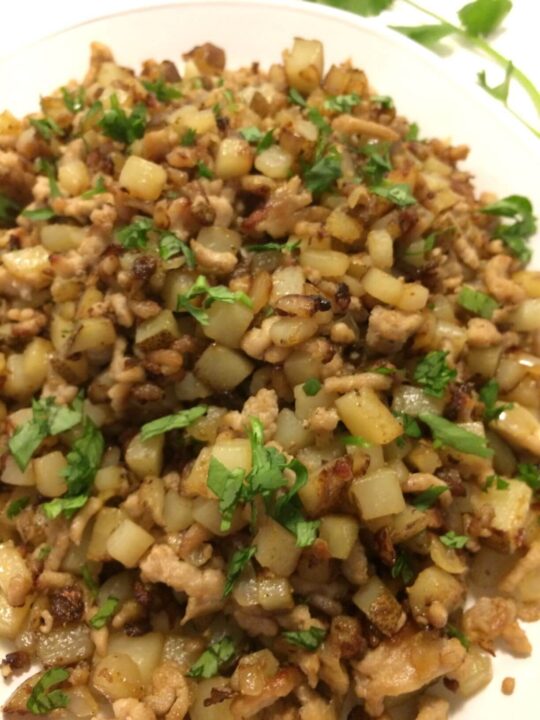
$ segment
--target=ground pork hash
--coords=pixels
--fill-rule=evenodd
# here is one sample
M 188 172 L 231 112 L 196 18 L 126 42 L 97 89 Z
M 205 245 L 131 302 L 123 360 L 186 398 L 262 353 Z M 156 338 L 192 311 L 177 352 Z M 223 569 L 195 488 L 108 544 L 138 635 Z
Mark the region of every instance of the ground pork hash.
M 0 668 L 10 684 L 35 661 L 41 669 L 14 691 L 3 712 L 51 717 L 190 720 L 388 718 L 405 695 L 417 720 L 445 720 L 449 703 L 425 689 L 441 678 L 449 690 L 466 699 L 490 682 L 492 653 L 500 644 L 524 657 L 532 649 L 518 621 L 540 617 L 540 534 L 537 499 L 540 483 L 540 275 L 523 270 L 535 221 L 527 198 L 476 196 L 468 173 L 456 167 L 468 151 L 437 139 L 420 141 L 418 127 L 397 115 L 390 97 L 373 94 L 363 72 L 346 63 L 323 71 L 322 44 L 297 38 L 278 66 L 227 71 L 223 51 L 209 43 L 186 53 L 182 78 L 173 62 L 146 61 L 140 75 L 115 63 L 109 49 L 94 44 L 87 78 L 41 99 L 41 112 L 19 121 L 6 111 L 0 115 L 1 469 L 0 636 L 12 642 Z M 481 587 L 476 603 L 464 610 L 468 586 Z

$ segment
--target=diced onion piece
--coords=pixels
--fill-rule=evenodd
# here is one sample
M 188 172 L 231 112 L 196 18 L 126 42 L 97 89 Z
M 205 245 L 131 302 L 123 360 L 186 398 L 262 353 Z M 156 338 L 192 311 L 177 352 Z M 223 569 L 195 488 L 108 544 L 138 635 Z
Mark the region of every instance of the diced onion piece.
M 253 162 L 253 152 L 250 146 L 245 140 L 238 138 L 225 138 L 219 145 L 215 162 L 215 172 L 217 176 L 223 179 L 228 179 L 242 176 L 248 174 L 251 170 Z
M 125 519 L 110 536 L 107 542 L 107 550 L 113 559 L 117 560 L 127 567 L 136 567 L 139 561 L 144 554 L 154 542 L 154 537 L 140 526 L 129 519 Z
M 36 651 L 37 656 L 41 664 L 48 667 L 64 664 L 71 665 L 91 658 L 94 650 L 94 644 L 90 636 L 90 629 L 83 624 L 54 628 L 47 634 L 39 633 Z
M 513 388 L 524 378 L 527 373 L 527 367 L 523 364 L 519 362 L 519 356 L 505 355 L 500 360 L 495 378 L 499 385 L 500 391 L 504 393 L 509 391 Z
M 372 388 L 365 387 L 355 391 L 350 392 L 336 400 L 335 404 L 340 417 L 352 435 L 359 435 L 370 442 L 383 445 L 389 443 L 404 433 L 402 426 Z
M 467 564 L 458 554 L 453 548 L 446 547 L 437 537 L 433 537 L 431 541 L 430 550 L 430 556 L 434 563 L 440 568 L 450 574 L 463 574 L 467 569 Z
M 301 295 L 304 291 L 305 277 L 302 268 L 298 266 L 289 266 L 291 267 L 278 268 L 272 275 L 272 285 L 271 302 L 274 303 L 280 298 L 286 295 Z
M 414 416 L 424 412 L 441 415 L 444 407 L 445 401 L 426 394 L 421 388 L 414 386 L 404 384 L 397 388 L 394 394 L 392 406 L 394 411 L 403 413 Z
M 402 512 L 406 506 L 397 475 L 392 468 L 382 468 L 354 480 L 351 487 L 351 491 L 363 519 L 370 520 Z
M 540 298 L 531 298 L 523 301 L 518 306 L 513 312 L 510 319 L 513 329 L 519 332 L 531 332 L 540 329 Z
M 294 453 L 299 449 L 308 445 L 313 441 L 313 433 L 306 429 L 301 421 L 293 411 L 287 408 L 284 408 L 279 412 L 276 424 L 276 432 L 274 438 L 275 442 L 287 452 Z
M 424 441 L 420 441 L 407 456 L 407 460 L 420 472 L 434 473 L 442 464 L 439 454 L 432 446 L 432 445 Z
M 210 109 L 199 110 L 195 105 L 187 104 L 171 112 L 168 118 L 169 123 L 175 126 L 181 132 L 192 128 L 199 135 L 213 132 L 217 129 L 215 113 Z M 186 68 L 191 64 L 187 61 Z M 198 70 L 195 75 L 199 75 Z
M 362 280 L 363 286 L 365 291 L 374 298 L 384 303 L 391 305 L 397 305 L 403 293 L 404 284 L 402 281 L 383 271 L 378 268 L 372 268 L 367 271 Z
M 129 637 L 123 633 L 117 633 L 110 636 L 108 646 L 109 652 L 124 654 L 128 655 L 135 663 L 139 670 L 143 683 L 148 684 L 152 678 L 152 674 L 156 667 L 160 664 L 163 652 L 164 640 L 162 633 L 158 632 L 150 632 L 138 637 Z
M 240 249 L 242 242 L 241 235 L 233 229 L 218 226 L 211 226 L 207 227 L 203 227 L 199 232 L 197 236 L 197 241 L 205 247 L 216 252 L 230 252 L 235 253 Z
M 301 252 L 299 262 L 302 267 L 316 270 L 323 277 L 330 277 L 341 278 L 346 272 L 349 266 L 350 261 L 349 256 L 344 253 L 332 250 L 322 250 L 306 249 Z
M 85 191 L 90 186 L 90 179 L 87 164 L 81 160 L 77 159 L 74 159 L 61 163 L 58 168 L 58 183 L 61 189 L 70 195 L 74 196 L 79 195 Z
M 239 468 L 247 472 L 251 471 L 252 463 L 252 454 L 250 440 L 243 438 L 236 438 L 229 440 L 223 440 L 216 443 L 211 450 L 211 456 L 223 464 L 227 469 L 231 470 Z
M 309 93 L 319 86 L 321 81 L 323 70 L 323 45 L 317 40 L 307 40 L 295 37 L 292 49 L 283 53 L 285 71 L 288 83 L 290 86 L 303 93 Z
M 253 545 L 257 547 L 255 557 L 261 566 L 268 569 L 278 576 L 287 577 L 294 572 L 301 554 L 301 548 L 297 547 L 295 536 L 285 528 L 273 520 L 269 519 L 260 527 L 253 541 Z
M 66 252 L 73 249 L 77 249 L 86 235 L 85 229 L 80 227 L 66 224 L 57 223 L 45 225 L 41 228 L 40 237 L 42 245 L 50 252 L 58 253 L 59 252 Z
M 360 240 L 363 234 L 363 227 L 359 220 L 347 214 L 343 208 L 336 208 L 329 215 L 325 223 L 325 228 L 329 234 L 346 244 L 352 244 Z
M 382 633 L 388 636 L 396 634 L 403 625 L 405 621 L 405 615 L 400 605 L 388 589 L 377 576 L 372 576 L 356 593 L 353 597 L 353 602 Z
M 49 257 L 49 252 L 41 245 L 36 245 L 18 250 L 14 250 L 3 254 L 1 259 L 6 269 L 13 277 L 26 283 L 36 288 L 41 288 L 46 286 L 51 282 L 52 272 Z
M 355 543 L 358 537 L 359 524 L 356 519 L 348 515 L 327 515 L 322 518 L 319 533 L 319 537 L 326 542 L 331 556 L 337 559 L 344 560 L 348 558 Z
M 126 653 L 109 652 L 107 655 L 98 661 L 93 671 L 91 680 L 93 687 L 112 702 L 124 698 L 141 698 L 144 692 L 143 684 L 139 668 L 132 658 Z
M 179 336 L 178 326 L 175 318 L 171 310 L 163 310 L 153 317 L 146 320 L 139 324 L 136 331 L 135 339 L 135 343 L 138 347 L 147 352 L 169 346 L 175 338 Z
M 367 236 L 367 249 L 375 267 L 383 270 L 390 269 L 394 263 L 393 252 L 393 241 L 392 237 L 388 231 L 384 229 L 376 229 L 369 232 Z
M 102 350 L 113 345 L 116 340 L 116 333 L 114 325 L 110 319 L 103 317 L 89 317 L 81 320 L 76 327 L 73 337 L 69 346 L 70 354 L 81 352 Z
M 314 377 L 316 378 L 320 376 L 321 360 L 304 350 L 294 350 L 284 362 L 284 373 L 290 385 L 294 386 L 303 383 L 307 380 Z
M 122 465 L 111 465 L 110 466 L 104 467 L 98 470 L 94 479 L 94 484 L 97 490 L 106 494 L 113 495 L 120 494 L 120 491 L 127 479 L 127 474 Z
M 255 160 L 255 168 L 265 176 L 275 179 L 285 179 L 289 177 L 293 161 L 293 156 L 286 150 L 277 145 L 273 145 L 260 153 Z
M 124 570 L 109 577 L 102 583 L 99 589 L 96 600 L 97 604 L 105 602 L 107 598 L 111 596 L 115 597 L 121 602 L 125 602 L 132 599 L 135 579 L 136 577 L 132 571 Z
M 241 383 L 253 370 L 253 363 L 242 354 L 226 347 L 216 344 L 208 347 L 197 360 L 194 370 L 197 376 L 206 384 L 219 392 L 231 390 Z
M 0 591 L 11 601 L 10 592 L 14 585 L 20 590 L 20 594 L 25 595 L 25 590 L 28 591 L 32 588 L 33 582 L 32 575 L 27 565 L 18 549 L 10 541 L 0 544 Z
M 127 465 L 139 478 L 143 479 L 147 476 L 159 476 L 161 473 L 161 469 L 163 461 L 163 453 L 164 435 L 157 435 L 146 440 L 142 440 L 139 433 L 133 437 L 128 446 L 125 453 L 125 460 Z
M 217 301 L 208 309 L 208 324 L 203 327 L 203 331 L 206 336 L 230 348 L 238 348 L 242 338 L 253 320 L 254 314 L 252 310 L 242 303 L 226 303 Z
M 58 451 L 54 451 L 37 458 L 32 461 L 37 490 L 44 496 L 52 498 L 61 496 L 66 492 L 67 486 L 62 473 L 67 466 L 67 462 L 62 452 Z
M 154 201 L 158 199 L 162 192 L 166 182 L 167 176 L 165 169 L 160 165 L 132 154 L 126 161 L 120 173 L 119 182 L 121 186 L 127 189 L 132 196 L 145 201 Z

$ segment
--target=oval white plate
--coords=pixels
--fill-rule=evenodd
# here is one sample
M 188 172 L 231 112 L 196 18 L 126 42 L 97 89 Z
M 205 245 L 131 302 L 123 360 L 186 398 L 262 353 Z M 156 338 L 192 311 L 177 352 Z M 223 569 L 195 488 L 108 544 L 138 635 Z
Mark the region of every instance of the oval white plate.
M 36 111 L 40 96 L 64 84 L 70 78 L 82 78 L 87 68 L 89 43 L 96 40 L 109 45 L 122 65 L 137 66 L 146 58 L 179 60 L 182 53 L 205 41 L 212 42 L 226 49 L 229 68 L 258 61 L 264 66 L 280 60 L 282 50 L 290 45 L 294 36 L 321 39 L 325 44 L 326 67 L 349 58 L 367 72 L 370 82 L 379 92 L 393 97 L 400 112 L 419 124 L 422 136 L 449 137 L 456 144 L 467 144 L 473 149 L 465 166 L 476 176 L 478 189 L 494 191 L 500 195 L 523 194 L 531 198 L 535 207 L 540 209 L 540 143 L 513 121 L 505 111 L 471 84 L 461 84 L 450 74 L 438 58 L 375 21 L 309 3 L 290 0 L 187 0 L 174 6 L 155 7 L 92 21 L 45 39 L 3 60 L 0 64 L 0 110 L 8 109 L 17 114 Z M 494 662 L 495 676 L 490 687 L 463 704 L 457 703 L 452 717 L 458 720 L 475 720 L 488 717 L 492 720 L 505 720 L 512 711 L 519 712 L 519 720 L 536 720 L 536 694 L 540 653 L 540 623 L 526 626 L 535 648 L 533 657 L 519 661 L 499 652 Z M 517 679 L 515 695 L 508 697 L 501 695 L 500 683 L 507 675 Z M 540 243 L 536 243 L 535 264 L 540 266 Z M 8 687 L 0 688 L 0 703 L 8 696 Z

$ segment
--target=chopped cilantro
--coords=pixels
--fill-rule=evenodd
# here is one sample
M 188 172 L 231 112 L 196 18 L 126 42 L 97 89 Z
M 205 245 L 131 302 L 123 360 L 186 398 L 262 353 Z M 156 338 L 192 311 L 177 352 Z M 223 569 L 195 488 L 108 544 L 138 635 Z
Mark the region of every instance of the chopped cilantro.
M 90 199 L 96 195 L 105 193 L 107 190 L 103 176 L 98 176 L 95 186 L 81 194 L 81 199 Z
M 357 435 L 346 435 L 341 438 L 341 440 L 345 445 L 361 447 L 362 448 L 367 448 L 371 447 L 371 443 L 361 436 Z
M 375 95 L 370 97 L 370 102 L 380 105 L 384 109 L 394 109 L 394 104 L 393 100 L 390 96 L 386 95 Z
M 460 291 L 458 295 L 457 302 L 464 308 L 469 311 L 486 319 L 490 319 L 494 311 L 500 306 L 497 301 L 487 294 L 480 291 L 477 291 L 470 287 L 464 286 Z
M 457 371 L 449 367 L 446 361 L 449 352 L 441 351 L 432 351 L 427 354 L 417 365 L 414 372 L 414 380 L 421 386 L 427 394 L 435 397 L 442 398 L 448 385 L 457 377 Z
M 223 597 L 229 596 L 232 592 L 234 584 L 241 574 L 247 564 L 256 552 L 257 549 L 254 545 L 249 547 L 240 549 L 234 552 L 228 564 L 227 569 L 225 588 L 224 587 Z
M 252 244 L 244 246 L 244 249 L 250 252 L 264 252 L 277 251 L 289 253 L 298 249 L 300 245 L 300 241 L 290 241 L 283 244 L 275 242 Z
M 113 596 L 109 596 L 101 605 L 96 613 L 90 618 L 89 623 L 92 628 L 97 629 L 103 628 L 113 616 L 115 614 L 119 604 L 119 600 Z
M 143 81 L 142 83 L 146 90 L 154 94 L 158 101 L 165 103 L 182 97 L 182 93 L 172 85 L 167 83 L 161 78 L 154 81 Z
M 31 498 L 24 496 L 10 502 L 6 509 L 6 514 L 8 519 L 13 519 L 23 511 L 29 504 Z
M 166 261 L 178 254 L 182 253 L 186 261 L 186 264 L 189 269 L 195 268 L 196 262 L 194 254 L 189 245 L 181 240 L 172 232 L 168 231 L 164 231 L 159 240 L 159 253 L 161 258 Z
M 527 240 L 536 233 L 536 222 L 532 204 L 527 197 L 516 195 L 512 195 L 482 208 L 483 213 L 514 221 L 510 223 L 499 223 L 494 232 L 492 237 L 501 239 L 511 252 L 524 263 L 530 262 L 531 251 L 527 244 Z
M 395 579 L 401 578 L 404 584 L 407 585 L 411 583 L 414 578 L 414 572 L 411 565 L 410 556 L 405 552 L 400 550 L 396 555 L 395 561 L 391 569 L 391 576 Z
M 505 411 L 513 407 L 512 403 L 502 403 L 496 404 L 497 402 L 499 390 L 499 385 L 497 381 L 491 378 L 480 390 L 479 393 L 480 400 L 484 403 L 484 418 L 486 422 L 490 422 L 499 418 L 500 415 Z
M 216 286 L 210 286 L 206 277 L 200 274 L 197 279 L 190 289 L 185 293 L 178 295 L 177 302 L 177 310 L 185 310 L 195 318 L 200 324 L 204 325 L 208 324 L 209 320 L 208 314 L 205 310 L 215 301 L 219 301 L 227 303 L 232 303 L 239 302 L 251 308 L 253 304 L 251 298 L 241 291 L 232 291 L 225 286 L 220 285 Z M 206 295 L 201 308 L 192 304 L 191 300 L 202 295 Z
M 45 672 L 33 687 L 26 704 L 27 709 L 33 714 L 46 715 L 58 708 L 64 708 L 68 705 L 69 699 L 68 695 L 64 692 L 58 689 L 51 690 L 50 688 L 63 682 L 69 678 L 70 673 L 63 668 L 51 668 Z
M 124 248 L 129 250 L 146 248 L 149 242 L 148 233 L 155 229 L 154 223 L 151 218 L 141 217 L 136 220 L 115 233 L 115 238 Z
M 189 409 L 183 410 L 171 415 L 165 416 L 145 424 L 142 426 L 140 435 L 143 441 L 170 431 L 174 429 L 179 429 L 188 427 L 201 417 L 205 415 L 208 410 L 208 405 L 198 405 Z
M 540 491 L 540 469 L 538 465 L 531 463 L 519 463 L 517 469 L 517 479 L 524 482 L 535 492 Z
M 14 222 L 16 217 L 19 213 L 21 209 L 17 203 L 6 195 L 0 193 L 0 227 L 11 226 Z
M 30 119 L 30 124 L 44 140 L 49 141 L 55 136 L 59 136 L 62 134 L 62 130 L 55 121 L 51 118 L 46 117 L 41 119 Z
M 410 124 L 410 125 L 405 136 L 405 140 L 410 141 L 415 141 L 418 139 L 419 135 L 419 127 L 417 123 L 414 122 Z
M 40 208 L 32 210 L 23 210 L 22 215 L 28 219 L 36 222 L 49 220 L 55 216 L 55 214 L 53 210 L 49 208 Z
M 361 169 L 362 174 L 368 183 L 375 186 L 382 182 L 384 175 L 392 169 L 392 165 L 389 153 L 389 143 L 378 142 L 364 145 L 361 149 L 362 154 L 369 159 L 365 162 Z
M 285 639 L 290 643 L 310 651 L 315 651 L 322 644 L 328 632 L 323 628 L 319 628 L 314 626 L 307 630 L 295 631 L 284 631 L 282 634 Z
M 335 148 L 330 148 L 327 154 L 320 158 L 312 165 L 304 170 L 303 177 L 304 183 L 307 189 L 314 194 L 318 195 L 331 189 L 337 179 L 341 177 L 341 156 Z
M 306 101 L 299 91 L 294 88 L 290 88 L 288 95 L 289 99 L 292 103 L 297 105 L 301 107 L 307 107 L 307 103 Z
M 66 87 L 62 87 L 61 90 L 65 107 L 72 113 L 74 114 L 82 110 L 85 105 L 85 88 L 81 86 L 74 91 L 69 91 Z
M 393 183 L 383 182 L 383 183 L 371 186 L 369 191 L 391 202 L 400 207 L 404 207 L 416 204 L 416 199 L 412 193 L 410 186 L 406 183 Z
M 196 141 L 197 134 L 195 130 L 189 127 L 183 134 L 180 140 L 180 144 L 185 147 L 189 147 L 194 145 Z
M 430 427 L 436 444 L 453 448 L 457 451 L 482 457 L 489 458 L 493 456 L 493 451 L 487 445 L 486 438 L 463 428 L 439 416 L 429 413 L 424 412 L 419 414 L 419 419 Z
M 445 630 L 448 637 L 458 639 L 462 645 L 467 651 L 470 647 L 470 641 L 468 637 L 461 631 L 451 624 L 447 624 Z
M 104 134 L 119 142 L 126 144 L 130 144 L 144 135 L 147 119 L 146 105 L 140 104 L 136 105 L 129 116 L 121 106 L 116 95 L 110 96 L 110 109 L 106 110 L 103 116 L 98 123 Z
M 61 196 L 56 177 L 56 167 L 53 161 L 46 158 L 41 157 L 37 159 L 36 164 L 37 171 L 47 176 L 49 182 L 50 196 L 53 198 Z
M 197 164 L 197 169 L 198 177 L 203 177 L 209 179 L 213 179 L 214 175 L 213 171 L 203 162 L 199 161 Z
M 434 485 L 415 496 L 411 503 L 415 508 L 421 511 L 425 511 L 432 507 L 440 496 L 445 492 L 449 491 L 448 487 L 443 485 L 437 486 Z
M 237 653 L 234 641 L 230 637 L 226 636 L 220 640 L 213 643 L 204 651 L 196 662 L 192 665 L 187 674 L 190 678 L 203 678 L 208 679 L 217 675 L 222 667 L 232 660 Z
M 509 486 L 509 482 L 500 476 L 501 475 L 494 474 L 487 476 L 483 490 L 486 491 L 494 486 L 498 490 L 506 490 Z
M 440 540 L 446 547 L 454 549 L 461 549 L 465 547 L 469 540 L 469 537 L 466 535 L 461 535 L 457 534 L 453 531 L 450 531 L 440 536 Z
M 347 113 L 362 102 L 362 98 L 355 92 L 348 94 L 343 94 L 327 98 L 324 103 L 325 108 L 331 111 Z

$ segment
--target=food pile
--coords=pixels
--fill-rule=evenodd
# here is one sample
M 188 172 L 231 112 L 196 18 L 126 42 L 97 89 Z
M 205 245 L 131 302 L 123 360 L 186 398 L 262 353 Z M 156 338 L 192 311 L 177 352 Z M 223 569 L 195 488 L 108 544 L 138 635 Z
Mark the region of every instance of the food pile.
M 364 73 L 347 62 L 324 70 L 321 43 L 297 38 L 278 66 L 226 70 L 224 51 L 208 43 L 186 54 L 182 76 L 172 62 L 146 61 L 139 75 L 117 64 L 108 49 L 95 43 L 87 77 L 41 99 L 41 112 L 19 120 L 6 111 L 0 114 L 0 387 L 1 453 L 0 636 L 12 642 L 0 668 L 9 683 L 36 662 L 35 673 L 14 691 L 3 712 L 51 717 L 131 720 L 333 720 L 382 716 L 402 695 L 412 699 L 419 720 L 446 718 L 449 703 L 425 689 L 438 680 L 465 699 L 490 682 L 492 653 L 501 644 L 520 656 L 532 650 L 519 621 L 540 618 L 540 392 L 540 274 L 524 270 L 535 225 L 532 206 L 523 196 L 477 196 L 469 173 L 459 168 L 468 148 L 422 137 L 418 127 L 397 114 L 391 97 L 374 94 Z M 475 603 L 463 609 L 470 586 L 481 587 Z

